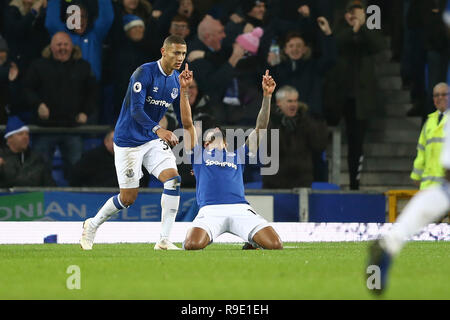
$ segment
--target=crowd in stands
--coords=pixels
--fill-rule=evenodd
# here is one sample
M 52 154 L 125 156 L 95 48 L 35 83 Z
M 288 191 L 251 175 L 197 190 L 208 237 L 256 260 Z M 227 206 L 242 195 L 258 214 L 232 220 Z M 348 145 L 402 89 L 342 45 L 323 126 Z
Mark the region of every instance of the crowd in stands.
M 277 91 L 273 98 L 271 128 L 280 128 L 280 165 L 283 169 L 278 176 L 264 178 L 264 188 L 310 187 L 313 181 L 328 181 L 325 151 L 329 138 L 327 127 L 336 125 L 342 120 L 345 124 L 348 143 L 348 163 L 351 189 L 358 189 L 365 134 L 369 121 L 382 110 L 375 73 L 374 55 L 390 47 L 394 61 L 401 62 L 403 86 L 410 90 L 414 107 L 408 114 L 425 116 L 434 110 L 432 90 L 437 83 L 446 82 L 449 51 L 448 33 L 441 14 L 449 4 L 443 0 L 196 0 L 0 0 L 0 125 L 7 125 L 8 118 L 17 117 L 26 125 L 31 124 L 47 127 L 76 127 L 82 125 L 103 125 L 114 126 L 120 111 L 130 76 L 139 65 L 159 59 L 163 40 L 169 35 L 177 35 L 186 39 L 188 51 L 186 61 L 194 72 L 195 81 L 189 90 L 194 119 L 223 126 L 249 127 L 254 125 L 261 103 L 261 77 L 267 68 L 277 83 Z M 64 175 L 70 186 L 116 186 L 110 139 L 113 132 L 109 132 L 101 145 L 90 155 L 84 155 L 83 136 L 65 133 L 32 135 L 32 149 L 41 154 L 46 164 L 41 167 L 51 167 L 55 147 L 59 148 L 64 165 Z M 373 4 L 381 8 L 381 29 L 370 30 L 366 25 L 366 7 Z M 172 130 L 179 126 L 176 116 L 168 111 L 161 125 Z M 78 22 L 73 16 L 73 4 L 79 8 L 80 18 Z M 94 173 L 104 169 L 104 178 L 93 178 Z M 96 157 L 105 162 L 105 166 L 94 166 Z M 185 167 L 187 181 L 191 171 Z M 0 156 L 0 171 L 4 165 Z

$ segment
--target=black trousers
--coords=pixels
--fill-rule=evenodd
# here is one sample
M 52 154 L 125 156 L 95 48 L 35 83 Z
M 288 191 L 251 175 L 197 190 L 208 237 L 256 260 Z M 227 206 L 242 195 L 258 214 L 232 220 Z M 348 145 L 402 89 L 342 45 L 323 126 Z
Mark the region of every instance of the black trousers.
M 347 161 L 350 181 L 349 180 L 351 190 L 359 190 L 360 179 L 363 163 L 363 148 L 365 135 L 368 121 L 364 119 L 365 120 L 358 119 L 356 115 L 356 103 L 355 99 L 348 99 L 343 109 L 343 113 L 345 124 L 346 134 L 348 149 Z

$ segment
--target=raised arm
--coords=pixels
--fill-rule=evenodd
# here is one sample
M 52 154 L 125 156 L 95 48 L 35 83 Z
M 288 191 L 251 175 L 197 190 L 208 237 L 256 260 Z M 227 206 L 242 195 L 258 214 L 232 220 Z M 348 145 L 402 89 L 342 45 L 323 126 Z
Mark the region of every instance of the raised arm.
M 66 26 L 64 22 L 60 20 L 61 0 L 50 0 L 48 2 L 46 15 L 45 26 L 51 36 L 60 31 L 66 31 Z
M 269 74 L 269 70 L 267 70 L 262 80 L 263 98 L 262 104 L 257 119 L 255 128 L 250 134 L 246 142 L 246 143 L 249 148 L 250 153 L 256 153 L 259 145 L 260 139 L 260 130 L 267 129 L 270 117 L 270 110 L 272 94 L 275 91 L 276 83 L 273 78 Z
M 98 0 L 99 13 L 98 17 L 94 23 L 94 29 L 99 39 L 104 39 L 109 31 L 111 26 L 114 19 L 114 12 L 111 0 Z
M 181 120 L 183 128 L 184 136 L 184 146 L 186 150 L 192 150 L 195 146 L 197 142 L 197 137 L 195 127 L 193 123 L 192 116 L 191 107 L 189 101 L 189 96 L 188 91 L 189 87 L 192 83 L 193 79 L 193 72 L 189 70 L 187 62 L 185 68 L 181 73 L 179 77 L 180 85 L 180 108 Z
M 320 73 L 324 74 L 334 66 L 336 62 L 337 56 L 337 47 L 335 37 L 334 37 L 330 26 L 328 20 L 324 17 L 318 17 L 317 20 L 319 27 L 322 32 L 319 36 L 319 42 L 321 43 L 322 53 L 318 61 L 318 68 Z

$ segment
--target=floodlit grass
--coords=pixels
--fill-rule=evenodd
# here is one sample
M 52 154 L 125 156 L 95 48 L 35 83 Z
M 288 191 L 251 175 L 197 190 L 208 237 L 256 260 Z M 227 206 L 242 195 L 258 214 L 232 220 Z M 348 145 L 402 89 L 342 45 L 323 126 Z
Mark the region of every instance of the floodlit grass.
M 153 244 L 95 244 L 92 251 L 82 251 L 78 245 L 49 244 L 35 245 L 0 245 L 0 299 L 145 299 L 232 300 L 237 299 L 264 300 L 333 299 L 373 299 L 366 285 L 367 242 L 350 242 L 331 243 L 285 243 L 285 249 L 281 251 L 250 250 L 246 251 L 240 250 L 242 245 L 230 244 L 214 244 L 201 251 L 153 251 Z M 450 299 L 450 279 L 448 272 L 450 261 L 450 242 L 410 242 L 394 262 L 389 283 L 384 299 Z M 73 275 L 66 272 L 70 265 L 78 265 L 80 272 L 80 289 L 68 289 L 66 280 Z

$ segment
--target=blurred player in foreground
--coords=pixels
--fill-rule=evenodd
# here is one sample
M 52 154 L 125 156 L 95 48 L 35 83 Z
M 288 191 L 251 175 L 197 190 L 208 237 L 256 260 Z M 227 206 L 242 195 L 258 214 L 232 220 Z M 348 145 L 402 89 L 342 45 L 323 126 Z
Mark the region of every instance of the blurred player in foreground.
M 184 145 L 186 152 L 190 151 L 193 169 L 196 179 L 196 196 L 200 210 L 193 222 L 193 226 L 188 231 L 184 243 L 184 250 L 194 250 L 203 249 L 223 233 L 229 232 L 238 236 L 247 241 L 249 245 L 266 249 L 283 249 L 282 242 L 274 229 L 268 225 L 267 221 L 255 212 L 245 199 L 243 176 L 243 171 L 246 158 L 252 155 L 256 155 L 260 139 L 261 131 L 267 128 L 269 120 L 271 96 L 276 86 L 275 82 L 267 70 L 262 80 L 263 98 L 262 105 L 256 121 L 256 126 L 249 136 L 244 145 L 237 148 L 234 152 L 226 150 L 227 144 L 222 130 L 218 128 L 207 131 L 204 146 L 198 144 L 196 128 L 193 123 L 189 101 L 188 89 L 194 75 L 187 65 L 180 76 L 181 97 L 180 104 L 181 119 L 184 130 Z
M 187 49 L 185 41 L 177 36 L 169 36 L 165 40 L 161 50 L 162 58 L 158 61 L 147 63 L 139 67 L 131 76 L 128 88 L 115 129 L 114 140 L 114 149 L 115 165 L 121 194 L 112 197 L 107 201 L 94 218 L 87 219 L 83 225 L 83 231 L 80 243 L 83 250 L 91 250 L 97 228 L 114 214 L 134 203 L 138 194 L 139 181 L 143 174 L 141 169 L 142 165 L 165 185 L 161 199 L 162 215 L 162 229 L 159 242 L 155 244 L 154 250 L 181 250 L 169 241 L 169 235 L 179 208 L 181 178 L 178 173 L 175 157 L 170 147 L 179 143 L 178 139 L 174 133 L 159 126 L 159 122 L 166 112 L 170 105 L 173 105 L 175 112 L 179 114 L 180 88 L 178 72 L 185 58 Z
M 373 289 L 373 293 L 380 294 L 386 289 L 389 270 L 391 266 L 392 260 L 401 250 L 407 240 L 429 224 L 440 221 L 450 211 L 450 122 L 447 122 L 445 128 L 444 146 L 441 155 L 441 159 L 442 165 L 445 170 L 445 181 L 442 185 L 423 190 L 416 194 L 405 207 L 398 219 L 389 232 L 385 236 L 371 244 L 369 251 L 369 259 L 368 266 L 378 266 L 380 270 L 380 289 Z M 445 90 L 441 92 L 434 92 L 435 104 L 442 103 L 442 99 L 448 105 L 448 86 L 444 86 Z

